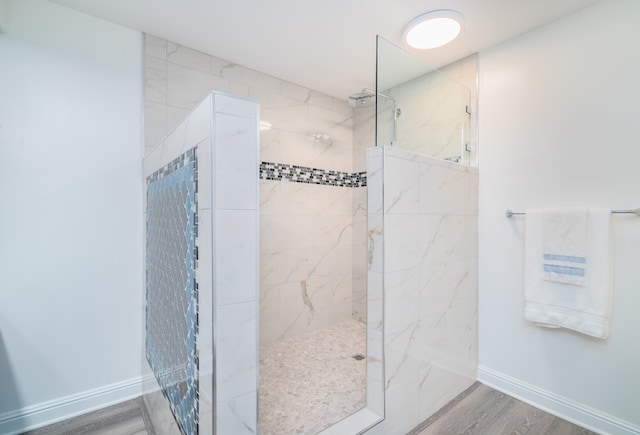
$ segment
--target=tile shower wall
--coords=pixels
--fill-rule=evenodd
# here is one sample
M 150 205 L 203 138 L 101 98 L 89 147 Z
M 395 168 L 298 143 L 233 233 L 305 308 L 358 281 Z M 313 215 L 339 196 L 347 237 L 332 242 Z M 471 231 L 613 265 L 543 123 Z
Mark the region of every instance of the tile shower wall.
M 368 433 L 375 434 L 404 434 L 427 418 L 475 381 L 477 366 L 477 169 L 440 160 L 389 147 L 379 147 L 368 150 L 369 206 L 368 214 L 369 254 L 368 276 L 370 289 L 384 288 L 384 316 L 385 420 Z
M 353 314 L 354 319 L 366 320 L 367 273 L 366 268 L 367 243 L 366 238 L 367 193 L 366 189 L 354 190 L 353 203 L 354 218 L 353 223 L 353 256 L 352 260 L 353 268 L 352 294 Z M 458 82 L 470 90 L 470 106 L 471 110 L 469 140 L 471 147 L 470 166 L 477 166 L 477 53 L 466 58 L 443 67 L 439 71 L 447 77 Z M 367 171 L 367 148 L 375 146 L 375 107 L 354 109 L 353 150 L 353 165 L 354 171 Z M 413 113 L 424 113 L 422 108 L 402 105 L 403 118 L 410 118 Z M 434 100 L 441 100 L 442 98 L 435 94 Z
M 213 433 L 214 423 L 218 434 L 251 434 L 257 431 L 257 373 L 258 257 L 257 247 L 258 217 L 258 104 L 254 101 L 212 93 L 144 159 L 144 173 L 148 176 L 185 153 L 197 156 L 197 214 L 195 279 L 197 291 L 197 315 L 190 310 L 188 318 L 197 321 L 195 340 L 191 330 L 174 342 L 175 346 L 169 349 L 160 344 L 160 356 L 177 352 L 183 342 L 196 344 L 195 362 L 187 366 L 188 380 L 194 379 L 197 401 L 190 400 L 186 409 L 169 406 L 149 372 L 149 366 L 143 361 L 144 378 L 151 378 L 144 391 L 144 397 L 157 434 L 180 434 L 172 413 L 191 412 L 190 416 L 199 415 L 199 433 Z M 157 308 L 161 311 L 155 320 L 163 327 L 162 319 L 172 312 L 163 299 Z M 173 334 L 182 329 L 172 323 L 162 333 Z M 186 393 L 184 389 L 167 393 L 172 399 Z M 161 226 L 171 220 L 161 215 L 158 221 Z M 176 246 L 182 238 L 174 239 Z M 214 364 L 214 345 L 217 351 Z M 178 212 L 168 217 L 179 217 Z M 213 375 L 215 370 L 215 392 Z M 193 398 L 188 391 L 187 398 Z
M 274 180 L 265 178 L 260 181 L 260 268 L 261 272 L 260 317 L 260 336 L 262 345 L 279 338 L 324 327 L 351 317 L 354 284 L 364 290 L 364 236 L 365 232 L 363 200 L 365 189 Z M 364 171 L 364 166 L 354 172 L 353 133 L 353 110 L 346 102 L 149 35 L 145 35 L 145 142 L 148 149 L 153 146 L 168 132 L 212 89 L 252 98 L 261 104 L 260 160 L 271 164 L 295 166 L 348 173 Z M 354 198 L 359 198 L 360 208 L 354 209 Z
M 367 240 L 367 189 L 355 189 L 353 193 L 353 234 L 352 269 L 353 273 L 352 282 L 352 314 L 354 319 L 362 321 L 367 320 Z M 355 109 L 354 112 L 353 145 L 353 166 L 355 172 L 367 171 L 367 148 L 375 146 L 375 107 Z
M 399 148 L 444 159 L 463 155 L 465 164 L 476 166 L 477 122 L 477 53 L 461 60 L 448 65 L 434 72 L 429 73 L 384 91 L 394 97 L 402 113 L 397 119 Z M 390 108 L 381 114 L 379 134 L 381 142 L 388 144 L 391 140 L 393 123 Z M 462 153 L 462 142 L 469 142 L 472 151 L 470 155 Z M 465 108 L 468 104 L 471 115 L 465 114 Z

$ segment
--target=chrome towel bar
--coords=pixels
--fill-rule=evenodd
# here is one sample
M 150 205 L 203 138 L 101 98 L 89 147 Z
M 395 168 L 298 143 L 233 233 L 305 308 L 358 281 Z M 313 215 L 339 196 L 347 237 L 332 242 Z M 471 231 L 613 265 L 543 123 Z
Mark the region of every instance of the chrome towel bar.
M 616 214 L 633 214 L 639 217 L 640 217 L 640 208 L 636 208 L 638 209 L 618 210 L 611 210 L 611 213 Z M 524 215 L 527 213 L 525 212 L 515 212 L 510 209 L 507 209 L 505 213 L 506 217 L 510 218 L 511 217 L 515 215 Z

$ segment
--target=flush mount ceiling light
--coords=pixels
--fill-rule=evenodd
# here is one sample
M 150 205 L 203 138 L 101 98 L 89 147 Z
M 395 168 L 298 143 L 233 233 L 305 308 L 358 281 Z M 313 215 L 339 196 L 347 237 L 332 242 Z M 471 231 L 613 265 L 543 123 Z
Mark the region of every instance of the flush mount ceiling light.
M 464 17 L 458 12 L 450 10 L 436 10 L 420 15 L 407 24 L 403 33 L 403 39 L 406 44 L 413 48 L 420 49 L 430 49 L 440 47 L 447 44 L 455 39 L 461 31 Z

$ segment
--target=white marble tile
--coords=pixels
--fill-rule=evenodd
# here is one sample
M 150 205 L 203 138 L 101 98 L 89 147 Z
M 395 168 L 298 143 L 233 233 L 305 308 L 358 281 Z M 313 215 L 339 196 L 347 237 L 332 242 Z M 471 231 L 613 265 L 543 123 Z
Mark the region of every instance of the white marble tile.
M 262 326 L 276 321 L 279 319 L 282 305 L 280 296 L 281 292 L 282 284 L 275 284 L 277 285 L 265 286 L 260 286 L 259 293 L 260 316 L 259 317 L 261 326 L 260 330 L 262 330 Z M 295 283 L 287 283 L 286 285 L 295 285 Z
M 191 110 L 167 105 L 166 108 L 166 125 L 167 131 L 171 131 L 186 118 L 190 114 Z
M 425 164 L 420 164 L 420 214 L 467 214 L 469 210 L 469 173 L 460 171 L 452 171 L 448 169 L 437 166 Z
M 333 97 L 329 96 L 329 95 L 314 91 L 310 89 L 308 99 L 307 97 L 306 102 L 310 104 L 317 107 L 326 109 L 333 110 Z
M 216 94 L 214 97 L 214 109 L 216 113 L 223 113 L 251 119 L 259 119 L 259 105 L 257 101 L 248 100 L 221 94 Z
M 354 220 L 361 216 L 365 217 L 367 214 L 367 187 L 361 187 L 353 189 L 353 215 L 355 216 Z
M 255 210 L 218 210 L 216 214 L 215 227 L 215 261 L 216 265 L 215 284 L 218 305 L 223 305 L 257 300 L 257 285 L 258 280 L 257 273 L 258 248 L 257 243 L 257 215 Z
M 308 105 L 297 100 L 280 95 L 272 91 L 251 87 L 249 90 L 249 97 L 260 102 L 261 120 L 268 122 L 275 128 L 307 135 L 309 131 L 308 126 Z
M 352 319 L 365 322 L 367 321 L 367 298 L 366 275 L 362 275 L 354 274 L 352 277 Z
M 384 324 L 384 296 L 383 292 L 384 284 L 384 276 L 382 272 L 375 272 L 369 271 L 367 277 L 367 329 L 371 336 L 372 343 L 381 343 Z M 377 358 L 382 359 L 382 347 L 377 345 L 372 348 L 372 355 Z
M 331 143 L 325 143 L 321 141 L 313 141 L 307 133 L 292 132 L 281 129 L 280 138 L 280 158 L 279 162 L 293 165 L 310 167 L 324 169 L 337 169 L 332 166 L 333 160 L 333 151 L 336 147 Z
M 367 268 L 369 272 L 377 272 L 382 273 L 384 270 L 384 248 L 383 219 L 382 215 L 370 215 L 368 218 L 367 251 Z
M 332 141 L 340 143 L 347 144 L 351 147 L 353 146 L 353 117 L 352 113 L 346 114 L 334 111 L 330 109 L 309 105 L 308 108 L 309 123 L 308 127 L 309 133 L 321 133 L 329 135 Z
M 308 273 L 310 277 L 315 274 L 330 276 L 335 275 L 342 275 L 351 274 L 352 270 L 351 244 L 347 245 L 338 245 L 336 246 L 307 248 L 309 255 L 309 264 L 311 267 Z
M 479 192 L 478 173 L 470 173 L 468 177 L 469 189 L 468 212 L 471 215 L 477 216 L 478 212 L 478 198 Z
M 281 240 L 281 232 L 285 229 L 280 216 L 274 215 L 261 215 L 259 219 L 259 233 L 260 241 L 259 248 L 261 252 L 267 252 L 281 249 L 282 245 Z
M 422 227 L 427 226 L 437 235 L 437 228 L 432 229 L 433 225 L 429 225 L 430 216 L 408 215 L 399 215 L 387 214 L 384 219 L 384 261 L 385 273 L 403 270 L 417 268 L 421 261 L 423 253 L 425 252 L 425 237 L 421 234 L 427 231 Z
M 207 138 L 211 132 L 211 116 L 210 99 L 207 98 L 195 108 L 188 118 L 185 119 L 173 129 L 157 147 L 145 158 L 144 165 L 145 176 L 160 168 L 165 164 L 197 145 Z
M 167 41 L 161 38 L 145 33 L 144 35 L 145 47 L 145 55 L 155 57 L 161 59 L 166 59 L 167 53 Z
M 367 213 L 369 216 L 374 215 L 382 215 L 383 211 L 383 155 L 383 148 L 380 148 L 369 148 L 367 151 Z
M 476 357 L 478 348 L 477 307 L 477 301 L 469 301 L 469 302 L 451 307 L 447 312 L 447 358 L 452 367 L 456 368 L 461 371 L 467 374 L 476 361 Z
M 167 46 L 167 61 L 176 64 L 189 68 L 207 73 L 210 73 L 211 61 L 209 55 L 168 41 Z
M 261 191 L 261 213 L 270 214 L 306 216 L 351 216 L 352 210 L 353 191 L 349 189 L 326 185 L 321 185 L 287 182 L 276 182 L 277 186 L 266 186 L 261 183 L 267 190 L 263 196 Z M 308 200 L 313 197 L 313 201 Z
M 332 110 L 346 115 L 354 116 L 355 112 L 354 108 L 344 99 L 340 99 L 333 97 L 332 100 Z
M 252 392 L 224 402 L 218 402 L 217 407 L 217 433 L 222 434 L 235 434 L 233 435 L 253 434 L 257 434 L 257 411 L 258 407 L 257 400 L 257 392 Z
M 166 76 L 166 61 L 158 58 L 146 55 L 145 58 L 145 101 L 155 102 L 157 103 L 166 104 Z
M 433 264 L 477 257 L 477 218 L 473 216 L 449 216 L 427 215 L 422 218 L 423 223 L 419 228 L 419 250 L 418 257 L 421 264 Z
M 384 205 L 385 213 L 392 214 L 417 214 L 419 211 L 420 201 L 420 167 L 419 163 L 386 155 L 384 166 Z
M 284 249 L 339 246 L 352 245 L 353 224 L 351 216 L 310 216 L 301 220 L 299 216 L 283 215 L 276 218 L 269 216 L 265 216 L 265 230 L 274 232 L 270 233 L 279 240 L 276 248 Z M 269 250 L 269 244 L 264 248 Z
M 367 355 L 367 407 L 381 416 L 384 414 L 385 388 L 383 359 Z M 366 345 L 369 347 L 378 343 L 369 341 Z M 381 348 L 382 344 L 378 344 Z
M 216 336 L 216 368 L 217 398 L 218 402 L 223 402 L 242 395 L 256 391 L 257 387 L 256 376 L 257 365 L 256 302 L 246 302 L 232 305 L 217 305 L 215 319 L 217 331 Z
M 290 249 L 286 250 L 262 251 L 260 258 L 260 286 L 266 286 L 286 283 L 287 282 L 299 282 L 303 280 L 308 276 L 309 264 L 309 252 L 305 249 Z
M 419 423 L 419 398 L 418 375 L 417 374 L 393 387 L 386 390 L 385 420 L 383 422 L 385 435 L 405 435 Z
M 222 114 L 217 114 L 215 129 L 215 148 L 216 208 L 221 209 L 255 209 L 257 201 L 257 186 L 259 174 L 258 155 L 257 120 Z
M 330 166 L 333 170 L 351 173 L 353 172 L 353 147 L 351 143 L 347 143 L 334 141 L 333 140 L 331 150 L 331 166 Z
M 145 146 L 153 148 L 158 145 L 160 141 L 164 138 L 167 132 L 167 115 L 166 106 L 162 104 L 149 101 L 145 102 Z
M 210 74 L 173 63 L 167 63 L 167 104 L 173 106 L 185 109 L 191 109 L 196 105 L 208 94 L 212 91 L 228 92 L 229 81 Z
M 276 78 L 254 70 L 235 64 L 227 63 L 222 70 L 222 76 L 232 81 L 246 84 L 250 86 L 250 88 L 260 89 L 278 93 L 280 89 L 280 80 Z
M 352 272 L 356 275 L 366 276 L 367 266 L 367 248 L 366 243 L 363 244 L 353 245 L 352 256 Z
M 308 102 L 310 95 L 312 91 L 305 87 L 290 82 L 284 81 L 280 81 L 280 95 L 290 98 L 295 99 L 301 102 Z
M 385 371 L 387 387 L 402 381 L 421 367 L 414 349 L 420 346 L 419 337 L 419 274 L 416 268 L 395 272 L 385 273 L 385 316 L 384 320 L 385 350 Z
M 420 371 L 419 376 L 419 402 L 420 410 L 419 421 L 423 421 L 429 418 L 442 407 L 471 385 L 475 380 L 466 377 L 442 367 L 431 365 Z
M 210 56 L 210 62 L 211 60 L 210 69 L 211 74 L 215 75 L 219 77 L 224 78 L 226 73 L 226 70 L 234 67 L 236 65 L 231 62 L 214 56 Z
M 191 113 L 176 126 L 167 136 L 162 154 L 164 161 L 170 161 L 204 140 L 211 135 L 211 116 L 212 118 L 210 93 L 194 108 Z
M 460 75 L 464 75 L 477 72 L 478 66 L 478 54 L 476 53 L 459 60 L 460 66 Z
M 281 139 L 282 131 L 276 129 L 260 130 L 260 162 L 282 162 L 281 153 Z
M 271 285 L 305 281 L 315 276 L 345 276 L 351 274 L 351 253 L 350 246 L 345 246 L 286 249 L 273 251 L 261 251 L 260 266 L 261 285 Z

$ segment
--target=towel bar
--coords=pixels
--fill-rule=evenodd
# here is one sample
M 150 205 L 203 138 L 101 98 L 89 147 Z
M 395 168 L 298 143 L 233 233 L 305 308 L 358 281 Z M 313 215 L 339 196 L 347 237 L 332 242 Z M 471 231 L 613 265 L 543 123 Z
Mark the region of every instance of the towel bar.
M 634 214 L 639 217 L 640 217 L 640 208 L 636 208 L 638 209 L 618 210 L 611 210 L 611 213 L 616 214 Z M 524 215 L 527 213 L 525 212 L 515 212 L 510 209 L 507 209 L 505 213 L 506 217 L 510 218 L 511 217 L 515 215 Z

